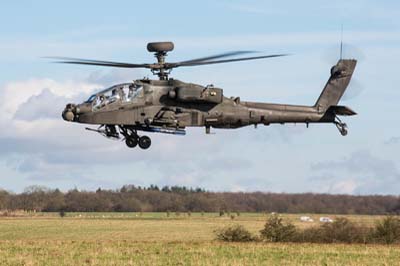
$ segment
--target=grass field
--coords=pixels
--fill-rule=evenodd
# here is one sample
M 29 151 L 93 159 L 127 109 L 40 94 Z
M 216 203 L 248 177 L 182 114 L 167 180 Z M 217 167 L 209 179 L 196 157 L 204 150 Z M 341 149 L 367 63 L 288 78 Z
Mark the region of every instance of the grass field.
M 67 213 L 66 217 L 61 218 L 56 214 L 37 213 L 18 217 L 0 217 L 0 265 L 7 265 L 400 265 L 400 246 L 371 245 L 315 244 L 232 243 L 223 243 L 214 240 L 213 230 L 236 223 L 241 224 L 254 233 L 262 229 L 266 219 L 266 214 L 241 213 L 233 219 L 228 216 L 220 217 L 215 213 L 205 213 L 180 214 L 170 213 L 169 217 L 164 213 Z M 382 217 L 376 216 L 345 216 L 354 221 L 371 226 Z M 310 223 L 301 223 L 299 219 L 300 215 L 283 215 L 285 219 L 292 221 L 295 225 L 303 227 L 312 225 Z M 320 215 L 310 215 L 316 222 Z

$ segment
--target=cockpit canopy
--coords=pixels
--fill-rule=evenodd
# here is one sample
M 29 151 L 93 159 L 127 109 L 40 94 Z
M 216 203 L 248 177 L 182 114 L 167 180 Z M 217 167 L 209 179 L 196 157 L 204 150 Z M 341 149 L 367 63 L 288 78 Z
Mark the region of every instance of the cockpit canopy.
M 118 84 L 90 96 L 86 103 L 92 103 L 93 110 L 97 110 L 101 109 L 106 106 L 110 105 L 117 102 L 124 103 L 133 103 L 139 97 L 143 97 L 143 86 L 135 83 L 124 83 L 122 84 Z

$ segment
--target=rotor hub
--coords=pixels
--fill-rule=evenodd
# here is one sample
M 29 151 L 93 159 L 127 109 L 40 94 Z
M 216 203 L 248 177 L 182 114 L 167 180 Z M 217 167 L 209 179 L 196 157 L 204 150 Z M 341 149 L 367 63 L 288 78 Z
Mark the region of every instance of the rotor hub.
M 150 52 L 154 52 L 158 62 L 157 64 L 157 68 L 155 68 L 151 69 L 152 73 L 158 76 L 160 80 L 164 80 L 168 79 L 168 75 L 170 74 L 170 70 L 165 67 L 165 57 L 167 56 L 167 52 L 173 51 L 175 45 L 171 42 L 152 42 L 147 44 L 147 50 Z

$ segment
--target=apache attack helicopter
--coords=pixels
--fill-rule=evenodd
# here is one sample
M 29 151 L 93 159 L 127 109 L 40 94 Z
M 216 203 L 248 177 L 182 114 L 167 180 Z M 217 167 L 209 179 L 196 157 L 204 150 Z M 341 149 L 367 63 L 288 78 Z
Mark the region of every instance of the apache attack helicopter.
M 293 123 L 305 123 L 307 127 L 311 123 L 334 123 L 343 137 L 347 134 L 347 125 L 340 120 L 338 116 L 349 116 L 357 114 L 348 107 L 337 105 L 348 86 L 356 65 L 357 60 L 340 59 L 336 65 L 331 68 L 331 75 L 320 96 L 313 106 L 305 106 L 241 101 L 239 97 L 225 97 L 222 89 L 212 85 L 204 86 L 180 81 L 169 77 L 171 70 L 178 67 L 185 67 L 261 59 L 285 56 L 285 54 L 280 54 L 235 58 L 231 57 L 253 53 L 252 51 L 237 51 L 173 63 L 165 62 L 166 54 L 174 49 L 173 42 L 155 42 L 147 44 L 147 51 L 155 53 L 158 62 L 151 64 L 139 64 L 104 61 L 59 57 L 51 57 L 59 63 L 102 66 L 124 68 L 148 68 L 160 79 L 156 80 L 146 79 L 136 80 L 132 82 L 115 85 L 90 96 L 88 100 L 80 104 L 67 104 L 61 115 L 65 121 L 100 125 L 98 129 L 85 128 L 99 133 L 109 138 L 117 139 L 124 138 L 127 146 L 134 149 L 138 144 L 141 149 L 149 149 L 152 140 L 147 136 L 140 136 L 138 131 L 185 135 L 185 127 L 204 127 L 208 135 L 211 128 L 238 128 L 250 125 L 262 125 Z

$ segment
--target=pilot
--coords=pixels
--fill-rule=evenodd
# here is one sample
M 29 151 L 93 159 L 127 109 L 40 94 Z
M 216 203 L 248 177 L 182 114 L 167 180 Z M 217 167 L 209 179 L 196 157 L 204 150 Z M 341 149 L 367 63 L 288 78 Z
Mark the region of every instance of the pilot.
M 125 85 L 124 87 L 120 89 L 120 94 L 122 101 L 126 101 L 126 96 L 127 98 L 126 91 L 127 87 Z
M 112 103 L 118 100 L 119 100 L 120 97 L 119 90 L 120 89 L 116 88 L 112 90 L 110 100 L 109 98 L 109 103 Z
M 104 95 L 100 95 L 100 96 L 96 98 L 95 105 L 94 107 L 97 109 L 98 109 L 102 108 L 105 104 L 105 99 Z
M 134 94 L 135 89 L 133 85 L 131 85 L 130 87 L 129 85 L 129 90 L 127 99 L 129 102 L 132 98 Z

